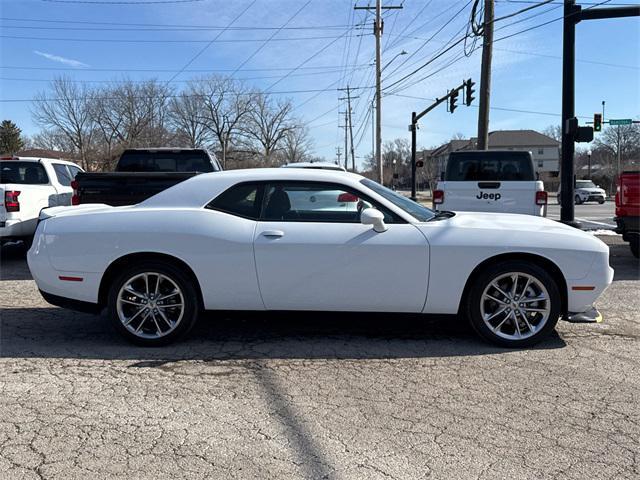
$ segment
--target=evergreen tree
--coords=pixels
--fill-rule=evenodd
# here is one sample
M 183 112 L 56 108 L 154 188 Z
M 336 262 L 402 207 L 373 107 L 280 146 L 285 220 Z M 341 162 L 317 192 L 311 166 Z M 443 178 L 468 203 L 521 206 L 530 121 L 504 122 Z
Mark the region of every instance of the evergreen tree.
M 14 154 L 23 148 L 24 143 L 21 137 L 21 130 L 16 124 L 9 120 L 4 120 L 0 125 L 0 154 Z

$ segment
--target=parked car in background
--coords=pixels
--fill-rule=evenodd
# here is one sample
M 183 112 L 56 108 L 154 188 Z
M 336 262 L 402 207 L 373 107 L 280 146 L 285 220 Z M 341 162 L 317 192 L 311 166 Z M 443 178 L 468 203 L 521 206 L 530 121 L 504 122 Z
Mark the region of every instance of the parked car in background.
M 201 310 L 265 310 L 399 312 L 464 315 L 483 338 L 503 346 L 522 347 L 536 343 L 552 332 L 559 318 L 597 319 L 599 315 L 592 305 L 613 279 L 608 247 L 598 238 L 569 226 L 543 218 L 513 214 L 435 212 L 375 182 L 352 173 L 312 169 L 278 168 L 237 170 L 196 176 L 128 209 L 96 205 L 44 209 L 28 259 L 29 268 L 44 298 L 52 304 L 95 312 L 105 309 L 117 330 L 131 341 L 149 346 L 167 344 L 191 330 Z M 360 212 L 345 210 L 335 191 L 364 200 L 369 205 Z M 297 202 L 296 197 L 302 191 L 333 199 L 333 205 Z
M 632 253 L 637 258 L 639 258 L 640 242 L 640 171 L 630 171 L 621 173 L 618 179 L 615 200 L 616 209 L 615 214 L 615 220 L 617 225 L 616 232 L 622 235 L 624 240 L 629 242 Z
M 606 192 L 591 180 L 576 180 L 574 187 L 574 204 L 581 204 L 587 202 L 597 202 L 602 205 L 606 200 Z M 561 201 L 561 192 L 559 188 L 557 195 L 557 199 L 558 205 Z
M 71 183 L 76 174 L 83 171 L 79 166 L 71 162 L 56 159 L 32 157 L 9 156 L 0 158 L 0 240 L 4 243 L 11 240 L 21 240 L 29 245 L 36 229 L 37 220 L 41 209 L 49 207 L 71 205 L 72 192 Z
M 115 206 L 136 204 L 172 186 L 200 173 L 216 172 L 222 169 L 215 156 L 205 149 L 189 148 L 138 148 L 125 150 L 120 157 L 114 172 L 104 173 L 82 173 L 77 175 L 72 185 L 74 190 L 73 205 L 92 203 L 100 203 Z
M 530 152 L 505 150 L 489 150 L 487 151 L 462 151 L 452 152 L 449 156 L 443 178 L 438 184 L 432 195 L 434 209 L 439 210 L 485 212 L 515 213 L 542 216 L 546 215 L 547 195 L 542 181 L 537 180 Z

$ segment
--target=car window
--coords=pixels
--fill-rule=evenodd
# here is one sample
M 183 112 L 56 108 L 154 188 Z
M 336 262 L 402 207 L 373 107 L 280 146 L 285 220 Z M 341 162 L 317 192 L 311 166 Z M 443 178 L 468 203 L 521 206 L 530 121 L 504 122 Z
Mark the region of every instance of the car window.
M 74 166 L 70 165 L 67 165 L 68 170 L 69 169 L 72 179 L 75 179 L 76 174 L 82 171 L 79 167 Z
M 596 185 L 592 182 L 594 181 L 577 181 L 576 183 L 576 187 L 579 188 L 596 188 Z
M 452 153 L 448 159 L 445 176 L 445 181 L 530 181 L 535 179 L 531 158 L 528 152 L 488 152 L 460 152 Z
M 130 172 L 210 172 L 219 169 L 214 166 L 206 152 L 197 150 L 173 151 L 154 151 L 133 150 L 123 152 L 116 169 L 117 171 Z
M 215 210 L 250 219 L 258 219 L 260 213 L 260 209 L 264 187 L 264 185 L 253 183 L 237 184 L 230 188 L 211 201 L 205 208 Z
M 48 184 L 49 180 L 46 172 L 44 168 L 40 163 L 28 161 L 0 161 L 0 183 L 29 184 Z
M 67 166 L 63 164 L 52 164 L 58 181 L 61 185 L 66 186 L 70 186 L 71 182 L 73 178 L 70 173 Z
M 359 182 L 361 183 L 415 218 L 419 221 L 427 221 L 435 216 L 435 212 L 406 197 L 401 195 L 396 192 L 369 179 L 364 179 Z
M 390 224 L 400 220 L 391 213 L 360 193 L 341 185 L 315 182 L 276 182 L 269 184 L 264 194 L 263 212 L 260 220 L 271 221 L 350 223 L 360 223 L 360 212 L 365 208 L 377 208 L 385 214 L 385 221 Z

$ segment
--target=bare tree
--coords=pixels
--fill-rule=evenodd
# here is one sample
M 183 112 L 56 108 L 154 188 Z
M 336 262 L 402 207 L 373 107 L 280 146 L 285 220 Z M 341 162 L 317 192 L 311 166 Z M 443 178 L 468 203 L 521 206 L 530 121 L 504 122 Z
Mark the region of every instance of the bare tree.
M 192 90 L 202 103 L 203 112 L 202 125 L 213 135 L 225 157 L 225 153 L 233 149 L 239 142 L 238 136 L 244 129 L 244 124 L 248 117 L 251 106 L 251 96 L 242 83 L 230 78 L 213 75 L 194 81 L 191 85 Z M 223 164 L 226 163 L 223 157 Z
M 184 146 L 195 148 L 204 147 L 211 141 L 211 131 L 203 121 L 206 109 L 202 98 L 198 93 L 194 86 L 190 85 L 186 90 L 176 97 L 172 98 L 169 104 L 169 116 L 168 123 L 175 130 L 176 140 Z
M 79 155 L 82 167 L 88 169 L 87 156 L 92 139 L 93 131 L 93 122 L 90 112 L 91 91 L 85 86 L 74 82 L 69 77 L 58 77 L 51 84 L 50 92 L 41 92 L 36 95 L 34 104 L 32 108 L 32 115 L 36 123 L 46 129 L 60 133 L 67 138 L 75 153 Z
M 283 140 L 283 153 L 285 162 L 290 163 L 306 161 L 310 158 L 313 143 L 309 135 L 309 129 L 305 126 L 298 126 L 300 127 L 293 128 L 286 133 Z
M 253 95 L 252 107 L 248 116 L 248 121 L 244 126 L 243 133 L 245 137 L 250 143 L 255 145 L 256 149 L 261 151 L 263 156 L 265 165 L 268 166 L 272 165 L 276 159 L 272 158 L 273 154 L 281 147 L 286 135 L 297 127 L 291 123 L 291 113 L 293 108 L 290 100 L 274 100 L 266 94 L 259 92 Z
M 561 142 L 562 140 L 562 130 L 560 125 L 550 125 L 541 132 L 545 135 L 556 140 L 556 141 Z
M 637 159 L 640 155 L 640 124 L 625 125 L 611 126 L 604 129 L 604 131 L 597 136 L 594 142 L 597 149 L 602 149 L 610 154 L 612 158 L 612 162 L 617 162 L 617 158 L 620 157 L 620 168 L 623 168 L 625 164 L 630 160 Z

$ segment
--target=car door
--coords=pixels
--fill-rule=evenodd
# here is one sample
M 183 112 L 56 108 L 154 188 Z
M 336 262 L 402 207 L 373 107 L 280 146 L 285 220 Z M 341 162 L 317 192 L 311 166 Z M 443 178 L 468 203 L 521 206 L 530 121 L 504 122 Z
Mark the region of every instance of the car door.
M 254 247 L 257 276 L 265 308 L 273 310 L 381 311 L 420 312 L 425 302 L 429 270 L 429 253 L 427 240 L 415 226 L 398 218 L 358 192 L 342 185 L 317 182 L 279 182 L 266 185 L 261 217 L 255 230 Z M 345 198 L 352 199 L 354 195 L 384 212 L 388 230 L 378 234 L 371 226 L 360 224 L 358 211 L 345 210 Z M 312 197 L 323 198 L 322 202 L 313 202 Z M 333 206 L 327 201 L 329 195 L 333 196 Z

